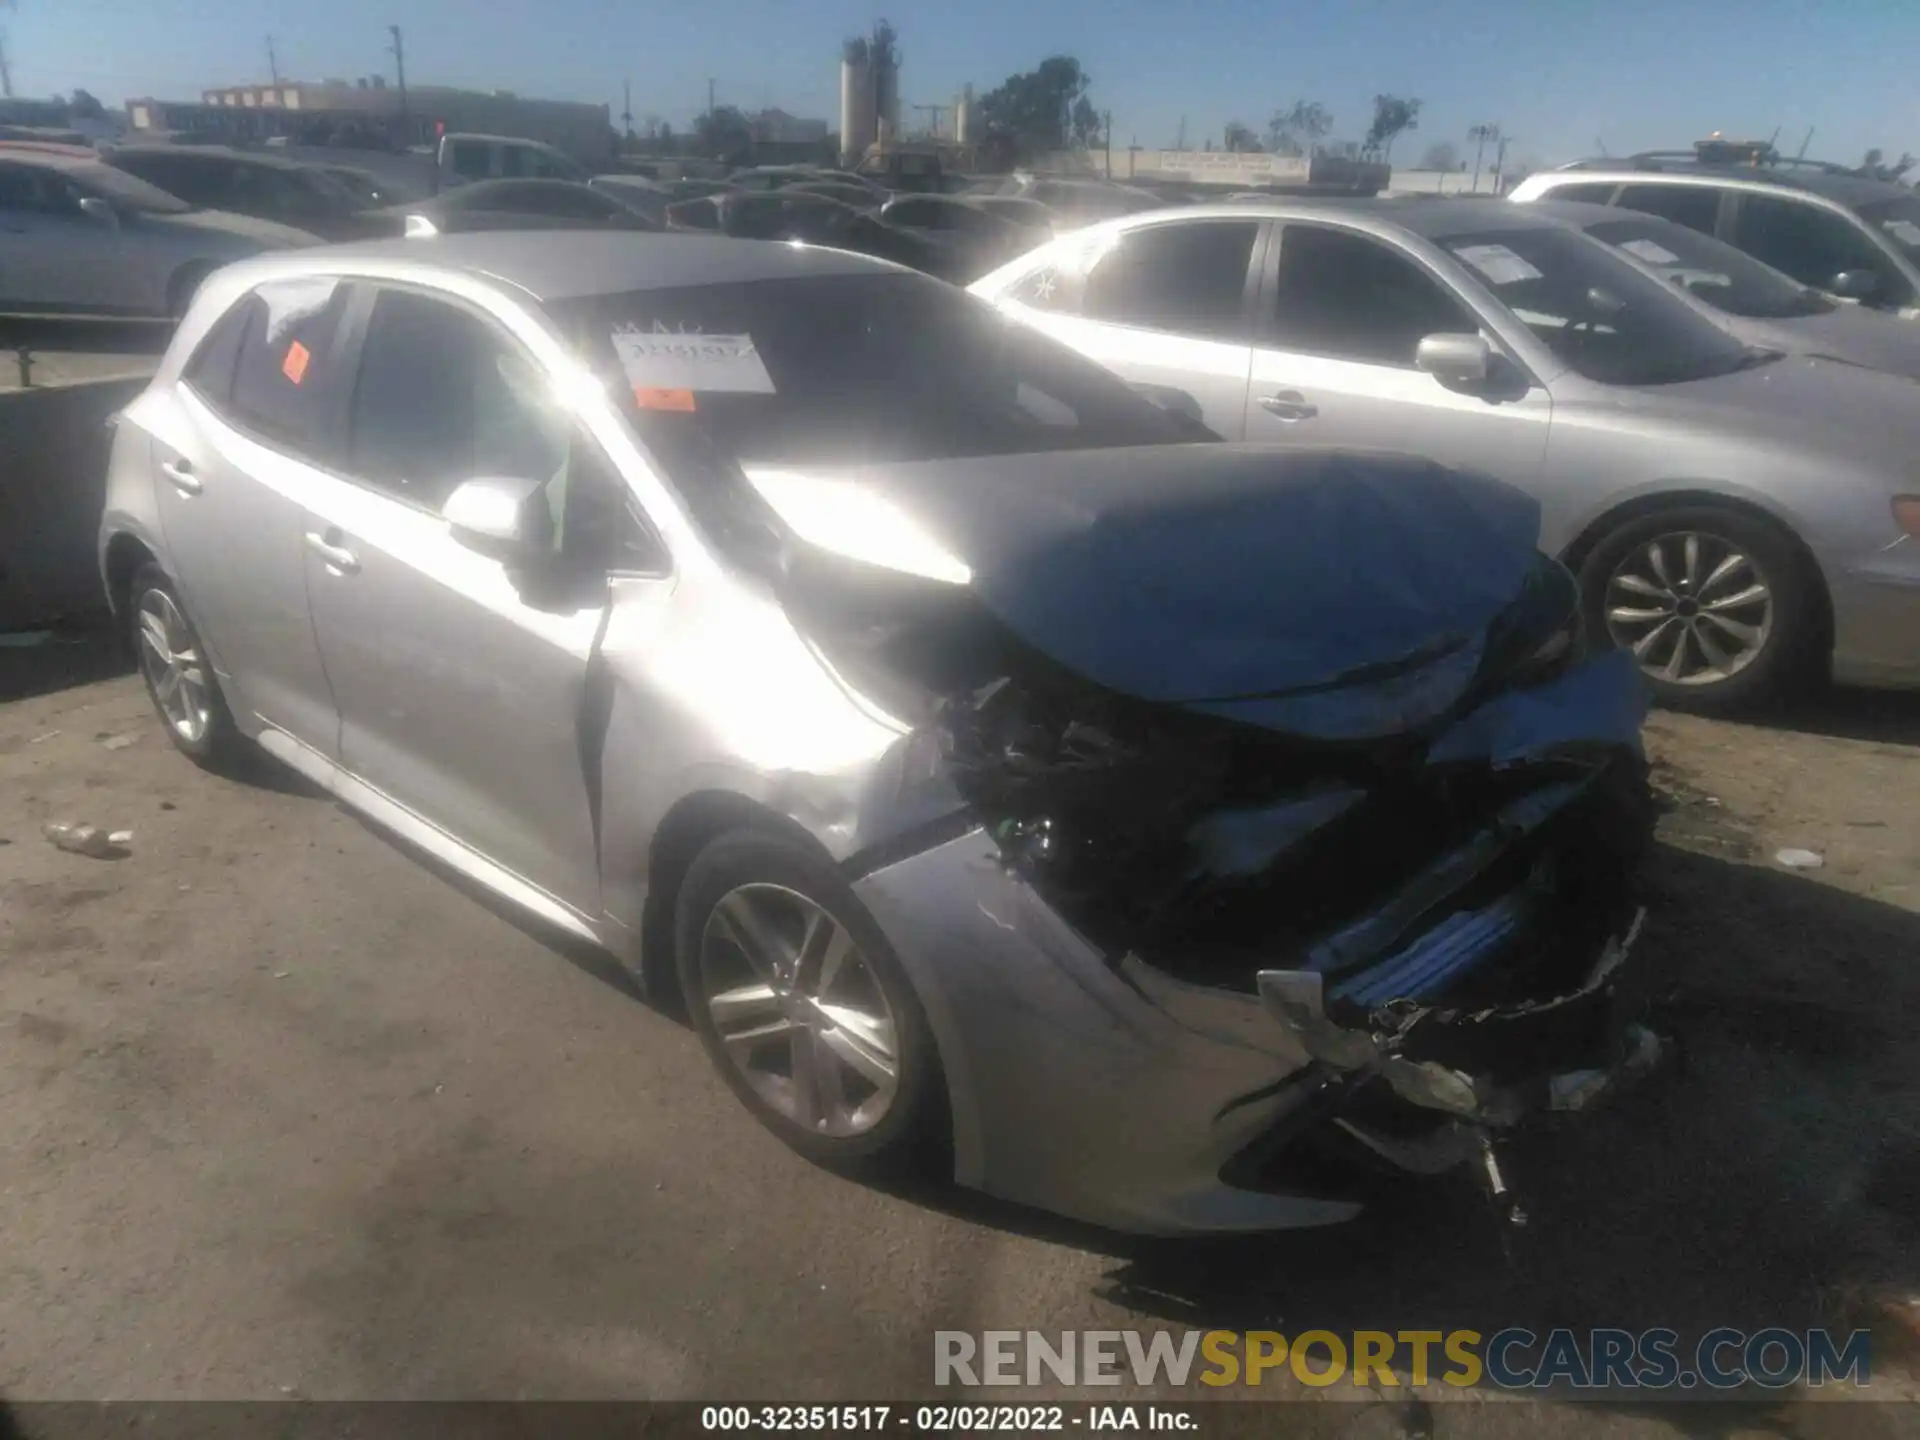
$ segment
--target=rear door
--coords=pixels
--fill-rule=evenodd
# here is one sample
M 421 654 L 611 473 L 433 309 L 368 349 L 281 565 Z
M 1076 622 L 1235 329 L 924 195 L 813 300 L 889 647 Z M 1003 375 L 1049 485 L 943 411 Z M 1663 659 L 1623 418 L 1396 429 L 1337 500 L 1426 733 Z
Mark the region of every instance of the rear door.
M 618 479 L 596 446 L 553 400 L 553 380 L 496 319 L 438 292 L 383 286 L 363 291 L 367 317 L 347 405 L 341 477 L 314 492 L 309 503 L 307 572 L 315 629 L 341 715 L 340 762 L 356 777 L 570 909 L 588 915 L 598 912 L 598 877 L 580 728 L 587 663 L 607 605 L 606 562 L 568 570 L 586 540 L 620 534 L 617 521 L 568 519 L 584 501 L 617 508 Z M 557 524 L 555 564 L 530 566 L 484 555 L 455 538 L 439 509 L 459 482 L 485 474 L 545 482 Z
M 1709 236 L 1725 234 L 1731 212 L 1732 192 L 1722 187 L 1668 182 L 1623 185 L 1614 203 L 1620 207 L 1663 218 Z M 1576 198 L 1556 190 L 1555 198 Z
M 1261 342 L 1254 354 L 1246 439 L 1258 442 L 1404 451 L 1488 473 L 1525 487 L 1536 482 L 1545 450 L 1552 403 L 1542 388 L 1496 401 L 1452 391 L 1413 365 L 1417 345 L 1427 335 L 1483 333 L 1480 317 L 1435 271 L 1404 248 L 1358 230 L 1289 221 L 1278 236 L 1263 308 Z
M 1252 314 L 1267 223 L 1258 219 L 1197 218 L 1150 223 L 1089 239 L 1085 248 L 1066 243 L 1003 294 L 1025 319 L 1133 383 L 1181 389 L 1197 401 L 1207 426 L 1229 441 L 1246 436 L 1248 372 L 1252 361 Z
M 329 758 L 336 751 L 337 721 L 309 616 L 305 575 L 305 502 L 334 460 L 329 420 L 343 376 L 340 353 L 346 286 L 327 277 L 263 284 L 232 308 L 197 350 L 178 386 L 148 392 L 128 412 L 151 436 L 160 514 L 172 571 L 196 629 L 211 650 L 224 693 L 248 732 L 262 722 L 283 730 Z

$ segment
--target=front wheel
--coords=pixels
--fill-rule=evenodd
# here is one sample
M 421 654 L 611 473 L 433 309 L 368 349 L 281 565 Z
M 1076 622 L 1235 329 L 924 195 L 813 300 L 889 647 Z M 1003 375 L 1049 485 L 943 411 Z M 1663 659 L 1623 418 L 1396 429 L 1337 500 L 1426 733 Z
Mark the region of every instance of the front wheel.
M 943 1129 L 944 1095 L 932 1038 L 921 1006 L 879 926 L 826 858 L 793 839 L 743 829 L 719 836 L 694 860 L 676 902 L 676 961 L 690 1019 L 713 1062 L 735 1094 L 760 1122 L 802 1155 L 830 1166 L 896 1170 L 924 1157 Z
M 1805 675 L 1821 630 L 1816 581 L 1786 534 L 1767 521 L 1714 505 L 1660 511 L 1628 521 L 1602 538 L 1583 563 L 1580 576 L 1591 641 L 1600 649 L 1621 648 L 1634 654 L 1656 700 L 1678 708 L 1726 711 L 1781 698 Z

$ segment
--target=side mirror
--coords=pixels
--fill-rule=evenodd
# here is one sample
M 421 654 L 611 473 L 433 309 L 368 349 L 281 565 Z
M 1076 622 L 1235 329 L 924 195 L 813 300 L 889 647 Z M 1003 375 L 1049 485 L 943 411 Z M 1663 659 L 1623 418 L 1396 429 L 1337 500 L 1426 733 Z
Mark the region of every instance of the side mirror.
M 1485 385 L 1492 371 L 1495 357 L 1492 347 L 1484 337 L 1477 334 L 1433 334 L 1420 339 L 1416 348 L 1415 366 L 1449 388 L 1470 391 Z
M 1846 270 L 1835 275 L 1824 288 L 1834 295 L 1844 299 L 1863 300 L 1872 296 L 1879 289 L 1879 279 L 1873 272 L 1864 270 Z
M 89 196 L 79 199 L 78 204 L 80 211 L 90 218 L 106 225 L 111 228 L 118 228 L 120 223 L 119 216 L 110 203 L 104 198 Z
M 1180 418 L 1197 423 L 1204 423 L 1204 412 L 1198 400 L 1190 393 L 1179 388 L 1145 383 L 1135 383 L 1130 386 L 1135 392 L 1161 409 Z
M 445 500 L 441 512 L 456 539 L 473 549 L 497 559 L 527 558 L 552 546 L 553 520 L 540 482 L 507 477 L 480 477 L 461 482 Z

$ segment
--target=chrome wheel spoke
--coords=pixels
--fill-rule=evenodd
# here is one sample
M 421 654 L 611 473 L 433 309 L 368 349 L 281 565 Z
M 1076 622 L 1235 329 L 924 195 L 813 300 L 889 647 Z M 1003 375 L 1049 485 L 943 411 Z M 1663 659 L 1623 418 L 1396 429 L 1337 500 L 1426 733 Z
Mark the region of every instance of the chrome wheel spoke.
M 888 1089 L 895 1083 L 897 1068 L 889 1038 L 884 1043 L 875 1033 L 879 1027 L 869 1024 L 860 1028 L 848 1023 L 837 1023 L 820 1031 L 820 1039 L 835 1056 L 877 1089 Z
M 1671 610 L 1635 609 L 1622 607 L 1607 611 L 1607 618 L 1613 622 L 1632 625 L 1639 624 L 1655 624 L 1671 618 Z
M 1756 649 L 1763 639 L 1764 631 L 1762 627 L 1733 620 L 1722 614 L 1704 610 L 1699 617 L 1704 625 L 1710 625 L 1729 635 L 1745 649 Z
M 1704 625 L 1696 623 L 1692 628 L 1692 635 L 1709 667 L 1720 674 L 1730 674 L 1735 665 L 1737 657 L 1725 650 Z
M 169 665 L 157 681 L 156 691 L 163 704 L 171 709 L 178 696 L 181 678 L 181 673 L 177 667 Z
M 1660 668 L 1660 673 L 1664 678 L 1677 681 L 1682 678 L 1685 671 L 1686 659 L 1690 629 L 1682 623 L 1674 627 L 1674 643 L 1665 663 Z
M 1765 602 L 1770 598 L 1769 593 L 1764 585 L 1756 583 L 1731 595 L 1711 601 L 1702 601 L 1701 611 L 1714 613 L 1737 609 Z
M 799 1030 L 792 1020 L 783 1015 L 762 1024 L 744 1027 L 722 1036 L 723 1043 L 735 1060 L 745 1068 L 750 1064 L 758 1050 L 769 1042 L 790 1037 Z
M 170 663 L 173 657 L 166 626 L 160 617 L 150 612 L 143 612 L 140 617 L 142 637 L 149 650 L 163 663 Z
M 1670 593 L 1674 587 L 1672 579 L 1668 573 L 1661 540 L 1656 540 L 1648 545 L 1646 553 L 1651 571 L 1665 589 Z
M 1746 557 L 1738 551 L 1730 551 L 1718 563 L 1699 587 L 1697 593 L 1703 595 L 1711 592 L 1719 585 L 1748 565 Z
M 785 947 L 760 915 L 745 890 L 736 890 L 722 899 L 713 912 L 712 920 L 718 924 L 732 944 L 766 982 L 774 983 L 785 969 Z
M 1678 618 L 1670 616 L 1659 625 L 1650 630 L 1633 643 L 1631 647 L 1636 658 L 1645 661 L 1660 639 L 1679 626 Z
M 1700 569 L 1700 537 L 1695 534 L 1688 534 L 1683 541 L 1684 581 L 1690 593 L 1697 593 L 1696 587 Z
M 708 996 L 707 1004 L 718 1031 L 725 1037 L 737 1027 L 781 1011 L 781 1000 L 771 986 L 762 983 L 742 986 Z
M 1637 575 L 1623 572 L 1614 576 L 1612 583 L 1622 589 L 1643 597 L 1670 602 L 1671 596 L 1667 590 Z

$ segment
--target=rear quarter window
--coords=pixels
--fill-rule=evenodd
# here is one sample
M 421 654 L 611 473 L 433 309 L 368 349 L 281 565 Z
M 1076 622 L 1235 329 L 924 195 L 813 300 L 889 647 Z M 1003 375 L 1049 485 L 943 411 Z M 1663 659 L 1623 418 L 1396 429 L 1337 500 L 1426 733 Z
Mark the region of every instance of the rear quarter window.
M 316 458 L 330 449 L 325 420 L 328 395 L 337 365 L 336 344 L 349 288 L 329 276 L 261 285 L 235 311 L 243 312 L 230 385 L 222 412 L 235 423 L 280 448 Z

